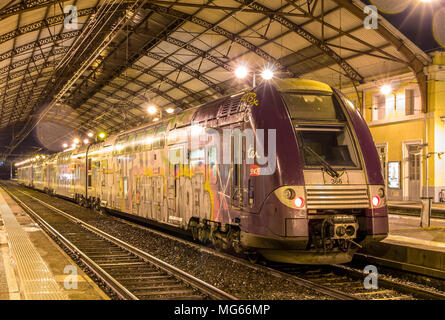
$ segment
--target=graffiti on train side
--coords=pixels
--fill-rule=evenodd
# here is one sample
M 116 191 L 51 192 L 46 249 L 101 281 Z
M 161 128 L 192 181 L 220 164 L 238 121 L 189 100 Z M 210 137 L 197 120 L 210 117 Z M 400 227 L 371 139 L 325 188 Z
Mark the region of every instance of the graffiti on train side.
M 161 153 L 156 158 L 151 154 L 139 154 L 131 158 L 114 160 L 115 169 L 110 175 L 118 184 L 103 183 L 107 186 L 111 186 L 111 190 L 102 189 L 101 196 L 114 209 L 149 219 L 182 226 L 186 228 L 191 217 L 212 220 L 221 213 L 219 209 L 219 203 L 225 200 L 223 196 L 220 200 L 215 197 L 217 186 L 217 170 L 209 171 L 209 179 L 205 179 L 205 170 L 200 165 L 192 166 L 169 166 Z M 152 158 L 150 162 L 147 158 Z M 223 206 L 226 210 L 228 206 Z

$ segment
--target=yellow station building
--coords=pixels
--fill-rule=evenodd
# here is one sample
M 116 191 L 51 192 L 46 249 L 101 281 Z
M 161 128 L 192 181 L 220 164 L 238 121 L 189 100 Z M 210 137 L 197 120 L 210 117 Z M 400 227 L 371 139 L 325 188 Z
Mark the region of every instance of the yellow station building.
M 378 150 L 387 187 L 388 200 L 404 200 L 419 201 L 420 197 L 425 196 L 433 197 L 434 202 L 445 201 L 445 51 L 437 51 L 430 54 L 430 63 L 425 67 L 424 72 L 427 77 L 426 95 L 426 102 L 423 108 L 420 87 L 413 72 L 405 71 L 382 75 L 356 88 L 343 89 L 354 103 L 360 108 L 369 126 Z

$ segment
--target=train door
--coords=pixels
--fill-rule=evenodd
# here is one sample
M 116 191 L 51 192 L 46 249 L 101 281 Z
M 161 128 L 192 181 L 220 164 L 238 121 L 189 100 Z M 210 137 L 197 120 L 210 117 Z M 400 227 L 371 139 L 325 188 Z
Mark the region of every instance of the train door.
M 418 201 L 420 197 L 421 163 L 421 150 L 419 145 L 408 145 L 408 178 L 409 184 L 408 186 L 409 200 Z
M 243 194 L 245 189 L 244 186 L 245 179 L 244 175 L 245 157 L 243 156 L 245 153 L 245 142 L 242 135 L 238 133 L 242 132 L 242 126 L 232 127 L 231 146 L 231 166 L 230 170 L 231 174 L 231 204 L 233 209 L 241 210 L 244 206 L 244 196 Z
M 169 215 L 169 222 L 182 225 L 187 224 L 193 213 L 193 199 L 192 186 L 190 176 L 190 166 L 188 162 L 189 158 L 188 149 L 186 145 L 177 145 L 170 149 L 172 157 L 170 161 L 174 162 L 173 168 L 175 176 L 174 185 L 176 193 L 176 207 L 177 209 L 175 213 Z

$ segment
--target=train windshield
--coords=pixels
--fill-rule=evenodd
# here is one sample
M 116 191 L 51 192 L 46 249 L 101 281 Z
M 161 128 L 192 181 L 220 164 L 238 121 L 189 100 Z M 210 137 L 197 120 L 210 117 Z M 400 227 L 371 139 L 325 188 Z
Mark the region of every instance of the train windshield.
M 297 134 L 303 159 L 306 167 L 321 167 L 354 168 L 358 166 L 358 161 L 357 154 L 350 132 L 346 127 L 336 128 L 309 128 L 297 128 Z
M 323 94 L 321 93 L 313 94 L 294 92 L 284 92 L 282 95 L 289 112 L 291 118 L 294 122 L 303 120 L 304 121 L 346 121 L 337 100 L 332 94 Z
M 297 133 L 298 142 L 304 163 L 307 168 L 318 168 L 323 167 L 329 171 L 341 168 L 357 168 L 359 164 L 357 153 L 353 138 L 347 124 L 346 118 L 336 97 L 330 93 L 283 92 L 282 95 L 292 121 Z

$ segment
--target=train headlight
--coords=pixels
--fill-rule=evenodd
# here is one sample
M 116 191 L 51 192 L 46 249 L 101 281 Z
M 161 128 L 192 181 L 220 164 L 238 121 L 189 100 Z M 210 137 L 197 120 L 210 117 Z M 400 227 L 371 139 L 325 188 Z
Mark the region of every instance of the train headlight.
M 297 197 L 295 200 L 295 204 L 297 208 L 303 208 L 304 206 L 304 199 L 300 197 Z
M 372 199 L 372 204 L 374 207 L 378 207 L 380 204 L 381 200 L 379 196 L 373 196 Z
M 289 188 L 284 190 L 284 197 L 289 200 L 291 200 L 295 198 L 295 194 L 296 195 L 294 190 Z

